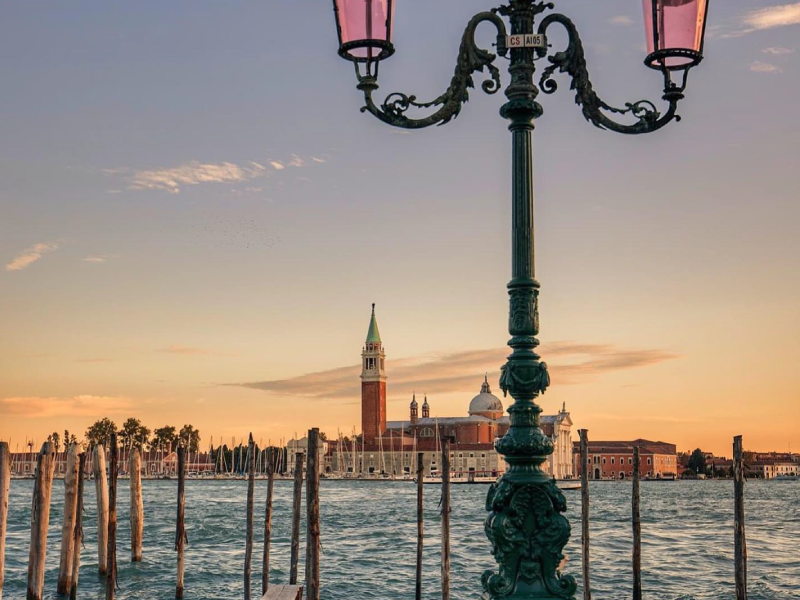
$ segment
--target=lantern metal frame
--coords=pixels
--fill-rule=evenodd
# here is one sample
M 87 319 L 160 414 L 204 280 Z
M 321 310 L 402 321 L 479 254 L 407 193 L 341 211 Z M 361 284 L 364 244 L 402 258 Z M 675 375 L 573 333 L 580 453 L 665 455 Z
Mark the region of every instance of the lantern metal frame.
M 649 67 L 663 72 L 670 71 L 687 71 L 691 68 L 698 65 L 703 60 L 703 55 L 709 0 L 705 0 L 703 16 L 703 29 L 701 34 L 699 50 L 684 48 L 667 48 L 659 49 L 659 43 L 660 39 L 658 23 L 658 4 L 660 0 L 651 0 L 652 8 L 652 34 L 654 51 L 646 56 L 643 63 Z M 667 58 L 688 58 L 690 62 L 671 66 L 667 65 Z
M 495 64 L 499 55 L 509 59 L 510 84 L 503 90 L 507 100 L 499 111 L 512 135 L 512 278 L 508 285 L 509 300 L 508 345 L 513 349 L 501 371 L 500 388 L 515 400 L 508 408 L 510 424 L 507 434 L 495 442 L 495 448 L 508 464 L 508 471 L 490 488 L 486 501 L 485 531 L 499 568 L 482 574 L 483 600 L 574 600 L 578 581 L 571 575 L 562 573 L 563 550 L 570 536 L 570 523 L 563 514 L 567 506 L 563 493 L 541 467 L 554 450 L 553 441 L 540 428 L 541 407 L 535 401 L 551 384 L 547 366 L 537 353 L 539 328 L 538 298 L 540 285 L 535 278 L 532 141 L 535 120 L 544 114 L 538 94 L 553 94 L 559 88 L 555 76 L 564 73 L 571 78 L 570 88 L 586 120 L 599 128 L 626 134 L 651 133 L 678 119 L 677 104 L 684 96 L 688 67 L 683 69 L 682 83 L 671 82 L 671 70 L 664 67 L 663 113 L 651 101 L 641 100 L 616 107 L 604 102 L 595 92 L 589 77 L 583 45 L 574 23 L 561 13 L 549 13 L 535 26 L 541 14 L 554 9 L 553 3 L 540 0 L 507 0 L 505 5 L 475 15 L 468 23 L 461 40 L 454 73 L 446 90 L 432 101 L 422 102 L 414 95 L 394 92 L 377 104 L 373 97 L 378 89 L 377 60 L 367 61 L 366 73 L 361 73 L 356 60 L 357 87 L 365 97 L 362 110 L 390 125 L 410 130 L 445 124 L 456 118 L 475 87 L 474 74 L 483 73 L 487 76 L 480 86 L 486 94 L 495 94 L 502 89 L 500 71 Z M 496 54 L 476 44 L 476 29 L 487 22 L 496 28 Z M 547 34 L 554 25 L 566 31 L 568 41 L 565 49 L 556 51 L 547 42 Z M 546 59 L 546 65 L 536 81 L 537 63 Z M 427 116 L 409 116 L 410 109 L 430 112 Z M 614 116 L 632 116 L 633 122 L 620 122 Z M 508 47 L 511 40 L 526 40 L 521 46 Z
M 392 21 L 394 0 L 387 0 L 386 34 L 386 40 L 376 39 L 367 39 L 353 40 L 346 42 L 342 42 L 342 31 L 340 19 L 340 12 L 337 4 L 337 0 L 333 0 L 333 6 L 336 22 L 339 45 L 338 53 L 341 58 L 357 63 L 377 63 L 393 55 L 395 51 L 395 49 L 391 41 L 392 31 Z M 349 51 L 364 48 L 368 50 L 368 56 L 360 57 L 351 55 Z M 379 50 L 374 57 L 372 53 L 373 49 Z M 368 65 L 367 72 L 371 70 Z

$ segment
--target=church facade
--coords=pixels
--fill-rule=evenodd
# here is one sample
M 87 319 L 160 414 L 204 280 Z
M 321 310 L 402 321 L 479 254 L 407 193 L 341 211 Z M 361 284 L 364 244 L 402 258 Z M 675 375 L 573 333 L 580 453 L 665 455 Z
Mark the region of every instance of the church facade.
M 417 455 L 422 453 L 425 476 L 440 474 L 442 439 L 450 439 L 451 465 L 454 477 L 486 476 L 497 477 L 505 471 L 506 463 L 494 448 L 494 442 L 508 431 L 509 417 L 505 416 L 502 401 L 492 393 L 488 378 L 484 377 L 479 393 L 470 401 L 466 416 L 431 416 L 431 406 L 426 395 L 420 405 L 413 394 L 406 419 L 387 421 L 385 357 L 373 305 L 367 336 L 362 353 L 362 435 L 360 440 L 342 443 L 331 442 L 326 460 L 326 472 L 353 476 L 398 478 L 414 476 L 417 470 Z M 571 419 L 564 405 L 557 415 L 541 416 L 541 428 L 553 441 L 555 450 L 542 467 L 557 479 L 570 479 L 573 475 Z

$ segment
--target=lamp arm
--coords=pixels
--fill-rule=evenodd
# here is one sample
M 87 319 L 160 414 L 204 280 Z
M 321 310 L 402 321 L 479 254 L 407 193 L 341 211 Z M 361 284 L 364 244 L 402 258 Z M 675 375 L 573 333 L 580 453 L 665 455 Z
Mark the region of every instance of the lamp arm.
M 669 83 L 669 78 L 665 76 L 665 91 L 662 98 L 670 104 L 663 116 L 651 101 L 645 100 L 625 104 L 625 108 L 612 107 L 600 99 L 593 89 L 588 73 L 583 46 L 576 27 L 568 17 L 560 14 L 551 14 L 544 18 L 539 25 L 537 32 L 544 35 L 551 24 L 558 23 L 566 29 L 569 39 L 567 48 L 548 57 L 550 65 L 544 69 L 539 82 L 541 89 L 544 93 L 553 94 L 559 86 L 552 77 L 556 71 L 569 74 L 572 79 L 571 88 L 576 91 L 575 102 L 582 107 L 582 111 L 585 118 L 599 128 L 626 134 L 634 134 L 649 133 L 657 130 L 673 120 L 679 121 L 681 117 L 676 114 L 678 100 L 683 98 L 682 89 Z M 610 118 L 605 112 L 623 115 L 630 114 L 639 120 L 632 124 L 622 124 Z M 548 52 L 547 48 L 538 50 L 540 56 L 545 56 Z
M 473 77 L 474 73 L 487 69 L 489 77 L 481 85 L 482 90 L 488 94 L 495 94 L 501 87 L 499 70 L 493 63 L 497 55 L 476 46 L 475 33 L 479 24 L 489 21 L 498 29 L 497 41 L 498 54 L 505 54 L 506 27 L 501 17 L 489 11 L 476 14 L 469 22 L 463 35 L 454 74 L 447 90 L 434 100 L 427 102 L 418 102 L 416 96 L 396 92 L 389 94 L 380 106 L 376 105 L 373 99 L 373 94 L 378 88 L 376 75 L 370 74 L 359 77 L 358 89 L 363 91 L 366 104 L 360 111 L 370 113 L 385 123 L 394 126 L 409 129 L 419 129 L 434 125 L 443 125 L 459 115 L 463 104 L 469 100 L 469 89 L 475 87 Z M 420 119 L 409 118 L 405 113 L 410 107 L 421 108 L 441 107 L 431 115 Z

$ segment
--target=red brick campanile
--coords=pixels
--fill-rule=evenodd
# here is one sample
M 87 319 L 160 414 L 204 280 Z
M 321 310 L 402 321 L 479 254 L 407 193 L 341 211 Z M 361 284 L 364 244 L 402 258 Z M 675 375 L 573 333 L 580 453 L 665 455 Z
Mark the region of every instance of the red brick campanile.
M 372 304 L 372 313 L 365 345 L 362 354 L 362 429 L 365 444 L 374 444 L 377 437 L 386 430 L 386 390 L 385 357 L 375 315 L 375 304 Z

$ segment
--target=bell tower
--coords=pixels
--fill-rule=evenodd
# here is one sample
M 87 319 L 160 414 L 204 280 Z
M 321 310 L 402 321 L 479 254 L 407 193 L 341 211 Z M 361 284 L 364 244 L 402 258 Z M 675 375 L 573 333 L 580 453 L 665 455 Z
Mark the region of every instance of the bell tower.
M 364 348 L 362 352 L 362 430 L 365 443 L 372 444 L 386 430 L 386 390 L 385 357 L 375 314 L 375 304 L 373 303 L 370 323 Z

